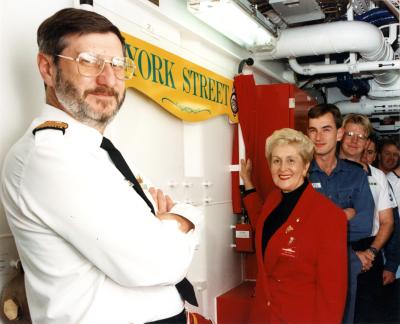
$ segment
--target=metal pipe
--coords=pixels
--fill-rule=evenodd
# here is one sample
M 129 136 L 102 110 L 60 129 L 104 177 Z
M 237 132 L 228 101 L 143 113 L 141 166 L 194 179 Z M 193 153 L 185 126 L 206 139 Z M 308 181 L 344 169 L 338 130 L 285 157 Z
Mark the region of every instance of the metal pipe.
M 342 114 L 357 113 L 367 115 L 386 113 L 390 113 L 395 115 L 400 113 L 400 104 L 399 97 L 395 98 L 385 99 L 371 99 L 367 97 L 362 97 L 359 102 L 343 101 L 336 102 L 335 104 L 340 110 Z
M 289 59 L 290 67 L 297 73 L 304 75 L 311 75 L 329 73 L 334 73 L 347 72 L 351 74 L 358 73 L 365 71 L 374 71 L 374 74 L 378 74 L 380 73 L 375 71 L 400 70 L 400 60 L 387 61 L 365 62 L 359 62 L 359 61 L 354 64 L 349 63 L 335 64 L 305 64 L 303 65 L 299 64 L 295 58 Z
M 307 56 L 351 52 L 359 52 L 365 61 L 392 61 L 394 57 L 393 49 L 385 40 L 383 35 L 377 27 L 365 22 L 357 21 L 341 21 L 337 22 L 293 28 L 283 30 L 277 39 L 276 46 L 271 50 L 266 50 L 255 53 L 255 58 L 262 60 L 273 60 L 283 58 L 293 58 Z M 392 68 L 379 67 L 375 70 L 388 70 L 390 71 L 376 73 L 372 72 L 378 84 L 386 85 L 395 82 L 399 77 L 399 73 Z M 356 71 L 361 62 L 356 64 L 336 66 L 323 68 L 318 66 L 316 70 L 305 68 L 298 69 L 305 71 L 305 74 L 316 73 L 331 73 L 318 71 L 332 70 L 332 73 L 339 72 Z M 378 64 L 373 64 L 370 71 L 374 71 Z M 366 66 L 360 65 L 363 71 Z
M 329 23 L 292 28 L 283 30 L 277 39 L 276 46 L 270 50 L 259 51 L 256 55 L 257 58 L 265 60 L 272 60 L 284 58 L 307 56 L 349 52 L 358 52 L 369 57 L 381 49 L 384 39 L 380 30 L 376 27 L 366 22 L 354 21 L 342 21 Z

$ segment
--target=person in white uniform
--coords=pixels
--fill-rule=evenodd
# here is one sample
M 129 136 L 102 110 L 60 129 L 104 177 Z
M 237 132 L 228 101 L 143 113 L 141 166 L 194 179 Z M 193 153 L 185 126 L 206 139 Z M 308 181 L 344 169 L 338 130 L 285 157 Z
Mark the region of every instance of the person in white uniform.
M 393 236 L 385 248 L 385 257 L 389 256 L 394 261 L 389 264 L 392 272 L 396 272 L 395 276 L 396 280 L 391 284 L 385 286 L 384 293 L 384 302 L 387 306 L 386 311 L 386 316 L 384 321 L 388 323 L 396 323 L 400 322 L 400 309 L 398 305 L 400 304 L 400 267 L 398 266 L 400 262 L 400 233 L 394 233 Z M 398 143 L 392 139 L 384 138 L 379 144 L 375 143 L 375 148 L 379 148 L 379 168 L 385 173 L 393 191 L 398 206 L 400 202 L 400 171 L 399 160 L 400 152 Z M 398 207 L 395 215 L 395 222 L 400 223 Z M 385 266 L 390 262 L 386 262 L 386 265 Z
M 385 247 L 385 256 L 387 257 L 388 254 L 392 255 L 396 254 L 396 257 L 392 257 L 386 262 L 385 266 L 385 270 L 389 271 L 388 275 L 393 278 L 393 273 L 396 273 L 396 279 L 400 278 L 400 267 L 397 266 L 400 261 L 400 245 L 399 238 L 397 238 L 394 232 L 390 241 Z M 373 134 L 370 136 L 362 157 L 361 160 L 364 164 L 372 165 L 376 163 L 378 143 L 378 138 Z M 386 173 L 387 180 L 389 181 L 390 188 L 395 198 L 397 206 L 399 205 L 400 199 L 400 165 L 397 168 L 393 170 Z M 394 213 L 395 222 L 400 223 L 400 218 L 396 217 L 396 213 Z M 371 171 L 376 171 L 376 168 L 372 168 Z M 390 259 L 394 260 L 393 264 Z M 397 215 L 398 217 L 398 208 L 397 209 Z M 397 235 L 400 236 L 400 233 Z
M 399 204 L 400 200 L 400 147 L 399 143 L 391 139 L 385 139 L 380 143 L 379 147 L 380 165 L 379 163 L 380 168 L 386 175 L 395 193 L 396 199 Z
M 397 168 L 393 170 L 386 173 L 386 176 L 394 193 L 394 194 L 397 204 L 398 207 L 400 203 L 400 166 L 397 167 Z M 396 279 L 400 279 L 400 267 L 398 267 L 396 275 Z M 400 246 L 398 243 L 397 247 L 400 251 Z
M 388 323 L 400 323 L 400 310 L 399 306 L 400 302 L 400 265 L 397 268 L 396 276 L 395 274 L 396 279 L 392 284 L 386 287 L 385 294 L 385 302 L 388 306 L 388 315 L 386 321 Z M 395 197 L 398 207 L 400 203 L 400 165 L 397 168 L 391 171 L 386 174 L 388 180 L 394 192 Z M 400 233 L 399 233 L 396 241 L 393 242 L 393 248 L 390 250 L 393 252 L 397 252 L 397 257 L 398 261 L 397 266 L 400 261 Z M 399 208 L 397 208 L 397 223 L 400 224 Z
M 384 138 L 379 142 L 378 149 L 378 168 L 386 174 L 391 171 L 395 169 L 399 166 L 400 160 L 400 146 L 399 142 L 391 138 Z
M 347 114 L 343 120 L 344 136 L 341 143 L 339 154 L 341 158 L 362 164 L 368 175 L 368 180 L 375 204 L 373 228 L 370 239 L 370 248 L 366 251 L 365 256 L 373 261 L 373 267 L 366 272 L 359 275 L 358 280 L 355 317 L 355 322 L 378 322 L 382 320 L 383 312 L 383 304 L 381 304 L 383 293 L 383 286 L 393 282 L 395 278 L 393 272 L 389 271 L 384 268 L 384 260 L 381 251 L 384 247 L 391 237 L 394 226 L 393 209 L 397 206 L 385 175 L 382 171 L 370 165 L 361 163 L 361 159 L 364 151 L 367 146 L 369 137 L 372 131 L 372 125 L 367 117 L 359 114 Z
M 400 166 L 397 167 L 397 168 L 387 173 L 386 176 L 394 192 L 397 203 L 399 204 L 400 200 Z
M 376 134 L 375 133 L 371 133 L 369 137 L 365 148 L 363 154 L 361 158 L 361 162 L 365 164 L 371 165 L 377 167 L 377 156 L 378 142 L 378 138 Z
M 24 270 L 28 302 L 33 323 L 61 323 L 118 324 L 155 322 L 160 323 L 185 323 L 184 301 L 177 287 L 183 282 L 191 261 L 197 243 L 202 216 L 198 208 L 185 204 L 175 204 L 159 190 L 154 189 L 144 194 L 137 181 L 122 174 L 112 156 L 112 144 L 102 137 L 105 128 L 121 107 L 125 96 L 125 80 L 133 76 L 133 63 L 125 54 L 124 40 L 117 27 L 104 17 L 94 12 L 70 8 L 61 10 L 44 21 L 38 29 L 38 68 L 45 85 L 46 101 L 41 114 L 34 120 L 20 140 L 11 148 L 4 163 L 1 186 L 1 197 L 10 227 L 15 239 Z

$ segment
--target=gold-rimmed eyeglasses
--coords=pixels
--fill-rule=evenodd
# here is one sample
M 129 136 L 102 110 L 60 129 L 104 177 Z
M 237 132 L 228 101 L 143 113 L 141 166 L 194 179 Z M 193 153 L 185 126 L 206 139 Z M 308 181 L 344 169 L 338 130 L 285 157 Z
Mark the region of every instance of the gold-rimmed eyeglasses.
M 364 141 L 368 139 L 368 137 L 362 134 L 356 133 L 352 131 L 345 131 L 344 134 L 350 138 L 353 139 L 353 138 L 358 139 Z
M 88 52 L 82 52 L 75 58 L 71 57 L 62 55 L 55 55 L 58 57 L 72 61 L 76 62 L 78 68 L 78 72 L 83 76 L 90 77 L 95 77 L 101 74 L 103 71 L 106 63 L 110 64 L 116 77 L 120 80 L 128 80 L 132 79 L 134 73 L 135 67 L 134 61 L 129 58 L 125 57 L 113 57 L 109 60 L 97 54 Z

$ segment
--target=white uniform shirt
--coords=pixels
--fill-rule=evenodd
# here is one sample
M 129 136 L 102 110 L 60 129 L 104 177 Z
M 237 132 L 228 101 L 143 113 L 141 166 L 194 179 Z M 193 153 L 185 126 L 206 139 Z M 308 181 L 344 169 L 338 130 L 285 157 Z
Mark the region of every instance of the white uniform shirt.
M 386 174 L 387 178 L 389 181 L 394 192 L 397 204 L 399 205 L 400 203 L 400 177 L 392 171 Z
M 152 214 L 148 206 L 129 184 L 111 161 L 107 152 L 100 148 L 102 136 L 98 131 L 78 122 L 60 110 L 47 105 L 39 118 L 35 119 L 23 137 L 12 147 L 5 160 L 2 179 L 1 196 L 11 230 L 15 238 L 18 250 L 25 272 L 26 290 L 33 323 L 65 324 L 69 323 L 110 324 L 143 323 L 173 316 L 182 311 L 184 305 L 174 285 L 184 278 L 191 262 L 198 235 L 199 222 L 202 215 L 197 208 L 184 204 L 176 204 L 171 211 L 192 221 L 197 228 L 186 234 L 181 232 L 176 221 L 161 221 Z M 59 130 L 41 130 L 32 135 L 32 129 L 48 120 L 65 122 L 69 125 L 64 134 Z
M 379 211 L 381 211 L 390 208 L 395 208 L 397 205 L 394 198 L 393 194 L 389 188 L 388 181 L 384 173 L 380 170 L 370 165 L 369 166 L 368 181 L 373 197 L 375 205 L 373 227 L 371 236 L 375 236 L 379 229 Z
M 385 175 L 390 183 L 394 193 L 397 204 L 399 207 L 400 201 L 400 177 L 396 174 L 394 172 L 390 172 Z M 399 266 L 396 275 L 397 280 L 399 277 L 400 279 L 400 268 Z

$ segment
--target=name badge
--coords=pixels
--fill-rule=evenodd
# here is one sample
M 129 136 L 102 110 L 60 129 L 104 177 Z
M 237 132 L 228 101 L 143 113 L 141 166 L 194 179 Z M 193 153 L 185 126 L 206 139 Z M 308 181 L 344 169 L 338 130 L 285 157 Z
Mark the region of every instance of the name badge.
M 312 183 L 313 188 L 318 189 L 318 188 L 322 188 L 321 183 Z

